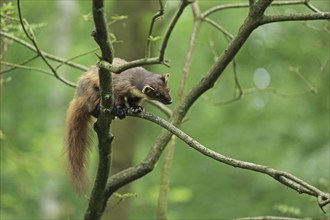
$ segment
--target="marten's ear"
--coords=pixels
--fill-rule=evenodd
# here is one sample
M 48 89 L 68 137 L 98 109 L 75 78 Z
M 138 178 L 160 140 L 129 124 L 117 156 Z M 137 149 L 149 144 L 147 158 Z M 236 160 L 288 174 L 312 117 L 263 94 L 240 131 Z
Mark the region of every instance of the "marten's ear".
M 142 90 L 142 93 L 147 94 L 151 91 L 156 90 L 154 88 L 149 85 L 145 85 Z
M 168 80 L 170 76 L 170 74 L 168 73 L 164 74 L 162 76 L 163 81 L 167 84 Z

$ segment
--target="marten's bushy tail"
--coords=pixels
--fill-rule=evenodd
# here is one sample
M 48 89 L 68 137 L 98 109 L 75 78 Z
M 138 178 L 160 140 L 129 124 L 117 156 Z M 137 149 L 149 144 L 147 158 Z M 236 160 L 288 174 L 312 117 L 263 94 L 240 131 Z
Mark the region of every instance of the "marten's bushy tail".
M 69 174 L 73 184 L 78 192 L 82 192 L 86 190 L 87 184 L 88 183 L 87 172 L 88 153 L 90 144 L 90 116 L 87 110 L 84 106 L 85 103 L 83 97 L 77 97 L 71 101 L 67 114 L 66 123 L 66 144 L 65 142 L 68 159 Z

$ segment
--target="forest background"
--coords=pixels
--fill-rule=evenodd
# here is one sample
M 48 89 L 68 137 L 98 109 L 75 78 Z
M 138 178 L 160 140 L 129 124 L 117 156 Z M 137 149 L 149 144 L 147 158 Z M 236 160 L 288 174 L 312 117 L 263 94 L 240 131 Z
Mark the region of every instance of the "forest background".
M 190 111 L 181 129 L 191 136 L 212 149 L 235 158 L 258 163 L 289 172 L 329 193 L 329 93 L 329 21 L 315 21 L 310 22 L 289 22 L 272 24 L 260 27 L 253 33 L 236 57 L 236 71 L 245 95 L 239 100 L 226 103 L 233 98 L 235 84 L 232 66 L 228 67 L 220 80 L 211 91 L 207 92 Z M 74 94 L 74 90 L 56 79 L 32 70 L 16 69 L 1 76 L 1 219 L 20 218 L 52 219 L 61 218 L 81 218 L 87 203 L 87 198 L 76 193 L 68 181 L 65 157 L 63 153 L 64 121 L 67 107 Z M 328 211 L 325 215 L 316 204 L 315 199 L 288 189 L 267 176 L 222 165 L 199 154 L 189 148 L 178 139 L 172 166 L 168 213 L 169 219 L 225 219 L 249 216 L 270 215 L 280 215 L 318 219 L 329 218 L 329 206 L 325 207 Z M 91 18 L 91 1 L 36 1 L 28 0 L 22 2 L 22 14 L 31 24 L 42 50 L 67 59 L 89 51 L 94 51 L 73 61 L 88 67 L 97 63 L 97 46 L 91 36 L 94 27 Z M 130 60 L 144 57 L 150 19 L 158 9 L 157 1 L 106 1 L 108 18 L 114 22 L 110 25 L 116 56 Z M 112 132 L 116 137 L 114 147 L 120 157 L 117 162 L 125 166 L 126 155 L 115 145 L 126 144 L 135 164 L 142 159 L 160 132 L 161 128 L 140 119 L 128 118 L 122 121 L 116 120 Z M 114 210 L 125 207 L 127 218 L 153 219 L 156 214 L 161 168 L 161 161 L 152 173 L 131 184 L 127 192 L 137 195 L 122 200 L 118 197 L 119 204 L 114 201 Z M 167 49 L 167 57 L 171 68 L 157 65 L 146 68 L 159 73 L 171 72 L 170 85 L 173 98 L 177 99 L 179 83 L 188 46 L 193 18 L 191 10 L 186 10 L 175 28 Z M 188 86 L 193 85 L 208 69 L 227 44 L 227 40 L 210 25 L 204 24 L 198 39 Z M 213 15 L 230 33 L 235 34 L 247 13 L 247 8 L 229 10 Z M 35 54 L 23 46 L 7 40 L 8 46 L 1 51 L 1 61 L 19 63 Z M 156 32 L 161 36 L 176 8 L 179 1 L 167 1 L 164 17 L 157 23 Z M 59 69 L 62 75 L 74 82 L 84 72 L 64 65 Z M 271 7 L 270 13 L 306 11 L 303 6 Z M 91 179 L 95 174 L 96 146 L 93 146 L 90 170 Z M 312 1 L 321 11 L 329 11 L 329 1 Z M 234 1 L 205 1 L 200 3 L 202 9 L 221 3 L 226 3 Z M 165 117 L 155 106 L 145 104 L 146 110 Z M 26 40 L 18 26 L 13 25 L 11 31 Z M 45 68 L 45 64 L 39 59 L 30 64 L 37 68 Z M 1 62 L 1 72 L 9 67 Z M 14 3 L 6 7 L 16 8 Z

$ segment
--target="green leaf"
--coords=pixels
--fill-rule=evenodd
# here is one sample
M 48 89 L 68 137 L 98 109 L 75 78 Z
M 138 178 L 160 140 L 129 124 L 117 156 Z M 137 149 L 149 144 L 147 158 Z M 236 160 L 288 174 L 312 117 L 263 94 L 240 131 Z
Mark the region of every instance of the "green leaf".
M 126 193 L 122 194 L 116 193 L 114 195 L 119 198 L 121 199 L 125 199 L 133 197 L 137 197 L 137 193 Z
M 86 14 L 82 16 L 84 21 L 92 21 L 92 15 L 93 14 L 89 13 L 87 14 Z
M 278 211 L 282 214 L 290 215 L 295 216 L 301 216 L 301 214 L 302 214 L 300 209 L 296 207 L 289 206 L 285 204 L 278 204 L 280 205 L 276 205 L 275 204 L 274 209 Z
M 2 130 L 0 130 L 0 140 L 5 140 L 6 139 L 6 135 L 4 134 Z
M 159 36 L 155 36 L 155 37 L 150 35 L 148 38 L 148 40 L 152 41 L 153 42 L 160 40 L 162 38 Z
M 114 15 L 116 16 L 112 16 L 111 18 L 113 21 L 117 21 L 124 20 L 128 19 L 128 16 L 126 15 Z

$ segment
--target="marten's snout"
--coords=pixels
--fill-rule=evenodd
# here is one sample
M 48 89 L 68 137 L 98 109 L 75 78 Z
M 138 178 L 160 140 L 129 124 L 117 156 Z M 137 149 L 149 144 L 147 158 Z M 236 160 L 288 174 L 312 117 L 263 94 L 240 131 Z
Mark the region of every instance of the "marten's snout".
M 163 104 L 166 104 L 167 105 L 172 103 L 173 102 L 172 99 L 167 99 L 169 100 L 163 100 Z

